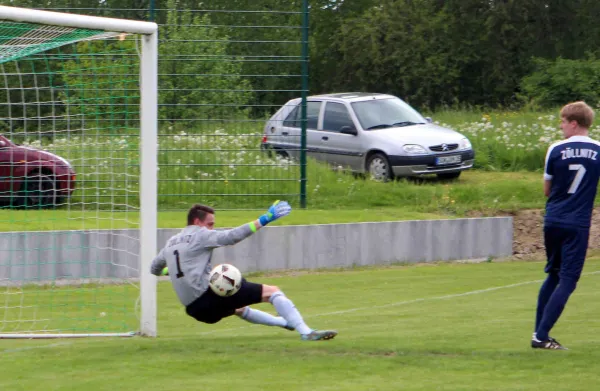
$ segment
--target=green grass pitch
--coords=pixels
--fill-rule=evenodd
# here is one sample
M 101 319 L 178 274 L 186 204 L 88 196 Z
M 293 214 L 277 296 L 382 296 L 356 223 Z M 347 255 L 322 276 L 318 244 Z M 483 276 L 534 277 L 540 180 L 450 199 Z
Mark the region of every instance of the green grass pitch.
M 281 275 L 250 275 L 249 279 L 279 286 L 295 303 L 311 327 L 337 329 L 340 335 L 334 340 L 322 342 L 302 342 L 295 332 L 250 324 L 233 317 L 215 325 L 203 325 L 186 316 L 176 299 L 169 282 L 159 283 L 159 338 L 48 340 L 0 340 L 0 390 L 145 390 L 307 390 L 580 390 L 593 390 L 600 384 L 600 300 L 600 259 L 589 259 L 578 287 L 551 335 L 568 347 L 570 351 L 540 351 L 529 348 L 538 289 L 544 276 L 542 262 L 445 263 L 311 272 L 288 272 Z M 137 291 L 132 287 L 121 292 L 135 302 Z M 272 311 L 271 305 L 261 304 L 256 308 Z M 124 289 L 119 286 L 100 289 Z

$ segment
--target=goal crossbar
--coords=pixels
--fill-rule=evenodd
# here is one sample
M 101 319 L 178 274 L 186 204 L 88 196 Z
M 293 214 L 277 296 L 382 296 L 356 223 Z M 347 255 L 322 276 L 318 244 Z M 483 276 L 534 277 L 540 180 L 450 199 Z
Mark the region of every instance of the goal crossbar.
M 99 17 L 83 15 L 62 13 L 50 11 L 29 9 L 6 6 L 0 6 L 0 19 L 31 23 L 98 30 L 137 34 L 150 35 L 156 33 L 158 29 L 157 24 L 152 22 L 136 21 L 112 18 Z

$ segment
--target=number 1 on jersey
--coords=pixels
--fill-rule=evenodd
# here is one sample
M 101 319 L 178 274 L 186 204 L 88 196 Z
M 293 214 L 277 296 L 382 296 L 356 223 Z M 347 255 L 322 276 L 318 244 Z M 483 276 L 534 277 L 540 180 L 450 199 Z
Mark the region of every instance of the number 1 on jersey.
M 175 249 L 174 253 L 176 260 L 177 272 L 176 277 L 179 278 L 184 277 L 184 273 L 181 270 L 180 262 L 180 258 L 179 251 Z
M 568 190 L 568 194 L 574 194 L 577 190 L 586 172 L 586 171 L 585 167 L 581 164 L 570 164 L 569 166 L 569 170 L 577 171 L 577 172 L 573 180 L 569 189 Z

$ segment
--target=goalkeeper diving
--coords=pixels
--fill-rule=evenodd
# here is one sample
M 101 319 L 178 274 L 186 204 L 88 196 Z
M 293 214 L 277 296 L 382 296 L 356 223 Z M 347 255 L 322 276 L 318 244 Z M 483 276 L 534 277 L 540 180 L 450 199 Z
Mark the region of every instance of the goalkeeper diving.
M 276 286 L 253 283 L 243 279 L 241 287 L 235 295 L 225 297 L 217 295 L 209 287 L 209 274 L 212 268 L 211 263 L 212 251 L 216 248 L 235 244 L 250 236 L 271 222 L 288 215 L 291 211 L 291 207 L 286 201 L 276 201 L 266 212 L 257 219 L 233 229 L 223 230 L 215 230 L 215 210 L 208 206 L 196 204 L 188 211 L 187 226 L 178 234 L 170 238 L 152 262 L 151 271 L 154 275 L 161 276 L 166 267 L 177 296 L 186 309 L 188 315 L 203 323 L 214 324 L 224 318 L 235 314 L 242 319 L 251 323 L 284 328 L 290 330 L 296 330 L 300 335 L 302 340 L 310 341 L 327 340 L 335 337 L 338 332 L 331 330 L 315 330 L 308 326 L 291 300 Z M 248 306 L 265 302 L 271 303 L 279 315 L 278 317 Z

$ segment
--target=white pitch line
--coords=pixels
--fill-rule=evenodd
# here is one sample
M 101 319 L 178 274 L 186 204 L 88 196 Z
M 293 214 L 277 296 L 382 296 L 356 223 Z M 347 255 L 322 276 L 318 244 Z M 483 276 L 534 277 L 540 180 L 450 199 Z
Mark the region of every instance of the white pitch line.
M 311 318 L 325 316 L 344 314 L 360 311 L 367 310 L 387 308 L 391 307 L 411 304 L 428 301 L 432 301 L 449 299 L 490 292 L 499 290 L 512 288 L 537 283 L 542 283 L 546 279 L 542 279 L 538 280 L 534 280 L 512 284 L 482 289 L 460 293 L 426 298 L 420 298 L 398 302 L 390 303 L 378 306 L 360 307 L 350 309 L 312 315 L 302 316 L 305 318 Z M 241 327 L 214 330 L 200 333 L 197 335 L 211 334 L 226 331 L 238 330 L 247 328 L 252 326 L 243 326 Z M 584 273 L 581 275 L 587 276 L 600 274 L 600 271 L 593 271 L 595 272 Z
M 361 307 L 313 315 L 311 317 L 316 317 L 343 314 L 366 310 L 386 308 L 428 301 L 443 300 L 490 292 L 498 290 L 527 285 L 534 283 L 540 283 L 545 280 L 533 280 L 530 281 L 512 284 L 504 286 L 495 287 L 454 294 L 424 298 L 419 298 L 405 301 L 390 303 L 382 305 L 365 307 Z
M 354 308 L 346 310 L 336 311 L 327 313 L 312 315 L 312 317 L 326 316 L 349 313 L 359 311 L 373 309 L 378 309 L 416 303 L 418 302 L 450 299 L 460 297 L 484 293 L 521 286 L 537 283 L 542 283 L 546 279 L 541 279 L 539 280 L 535 280 L 501 286 L 488 288 L 466 292 L 455 294 L 425 298 L 421 298 L 399 302 L 384 304 L 384 305 Z M 600 274 L 600 270 L 595 272 L 585 273 L 582 275 L 591 275 Z

